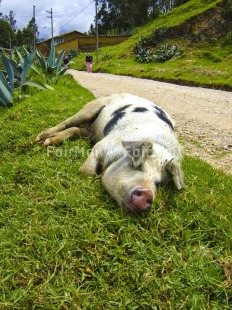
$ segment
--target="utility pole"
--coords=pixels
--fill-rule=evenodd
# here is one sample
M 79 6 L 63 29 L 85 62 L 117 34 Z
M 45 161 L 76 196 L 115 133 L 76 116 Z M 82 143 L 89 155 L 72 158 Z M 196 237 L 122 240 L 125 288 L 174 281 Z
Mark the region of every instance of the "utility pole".
M 9 45 L 10 51 L 12 48 L 11 37 L 11 33 L 9 31 Z
M 97 6 L 98 2 L 97 4 L 97 0 L 95 0 L 95 23 L 96 27 L 95 25 L 96 31 L 96 61 L 98 64 L 98 25 Z
M 33 29 L 33 40 L 34 38 L 33 43 L 33 48 L 35 52 L 36 46 L 36 31 L 35 16 L 35 4 L 33 4 L 33 22 L 34 20 Z
M 52 9 L 51 7 L 51 11 L 47 11 L 47 10 L 45 11 L 51 15 L 46 17 L 51 18 L 51 32 L 52 36 L 51 43 L 51 48 L 55 47 L 54 46 L 53 31 L 53 14 Z

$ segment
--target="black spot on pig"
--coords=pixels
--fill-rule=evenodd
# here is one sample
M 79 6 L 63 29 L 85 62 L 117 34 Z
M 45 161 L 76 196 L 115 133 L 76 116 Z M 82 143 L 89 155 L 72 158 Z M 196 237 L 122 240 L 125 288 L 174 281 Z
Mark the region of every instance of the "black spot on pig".
M 118 111 L 118 113 L 114 115 L 106 125 L 103 132 L 104 134 L 104 136 L 106 136 L 110 133 L 113 128 L 118 122 L 125 114 L 126 113 L 122 111 Z
M 132 111 L 135 112 L 145 112 L 149 110 L 143 107 L 137 107 Z
M 132 105 L 129 104 L 121 107 L 117 109 L 112 113 L 112 117 L 108 123 L 106 125 L 103 132 L 105 137 L 106 136 L 107 136 L 113 128 L 117 123 L 125 114 L 125 110 Z
M 171 122 L 166 115 L 164 111 L 160 108 L 156 106 L 155 107 L 155 111 L 154 111 L 159 118 L 165 122 L 170 126 L 173 131 L 174 129 L 174 128 Z
M 125 105 L 125 106 L 119 108 L 112 113 L 112 116 L 114 116 L 121 112 L 125 111 L 130 105 L 131 107 L 130 103 L 129 105 Z

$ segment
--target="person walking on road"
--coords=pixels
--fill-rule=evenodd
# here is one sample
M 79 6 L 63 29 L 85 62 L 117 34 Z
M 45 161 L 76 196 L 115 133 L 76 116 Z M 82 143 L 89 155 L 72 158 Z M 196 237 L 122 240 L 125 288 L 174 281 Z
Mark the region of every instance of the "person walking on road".
M 69 60 L 69 58 L 67 54 L 65 53 L 63 60 L 64 66 L 66 68 L 68 68 Z
M 91 54 L 89 52 L 86 56 L 86 61 L 87 71 L 88 73 L 92 72 L 92 66 L 93 58 Z

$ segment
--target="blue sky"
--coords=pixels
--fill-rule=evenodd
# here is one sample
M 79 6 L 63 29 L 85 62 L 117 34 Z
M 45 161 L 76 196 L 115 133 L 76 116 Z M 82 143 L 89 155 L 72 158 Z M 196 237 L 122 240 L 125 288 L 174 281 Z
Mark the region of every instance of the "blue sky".
M 10 10 L 15 13 L 16 25 L 18 29 L 22 29 L 26 26 L 33 15 L 33 3 L 35 6 L 35 11 L 36 21 L 40 35 L 40 37 L 46 38 L 51 37 L 51 18 L 49 18 L 50 14 L 46 12 L 52 9 L 53 15 L 53 24 L 54 36 L 63 33 L 70 31 L 75 30 L 82 32 L 88 31 L 90 27 L 91 23 L 94 24 L 95 10 L 95 0 L 62 0 L 64 1 L 56 0 L 45 1 L 37 0 L 32 1 L 30 0 L 1 0 L 0 8 L 0 12 L 4 15 L 9 15 Z

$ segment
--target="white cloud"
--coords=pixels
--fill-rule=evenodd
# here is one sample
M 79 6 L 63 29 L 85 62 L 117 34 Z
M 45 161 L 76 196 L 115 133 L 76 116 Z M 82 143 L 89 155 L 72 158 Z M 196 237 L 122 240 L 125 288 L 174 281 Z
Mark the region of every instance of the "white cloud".
M 60 0 L 50 0 L 49 3 L 44 1 L 38 0 L 34 0 L 34 2 L 27 0 L 2 0 L 0 7 L 0 12 L 4 15 L 8 15 L 11 10 L 15 13 L 16 25 L 18 29 L 22 29 L 26 26 L 33 15 L 33 2 L 35 6 L 36 23 L 39 29 L 40 37 L 46 38 L 51 36 L 51 18 L 49 18 L 50 14 L 46 12 L 52 9 L 53 15 L 53 24 L 54 36 L 66 32 L 76 30 L 82 32 L 87 32 L 90 28 L 91 23 L 94 23 L 95 7 L 95 0 L 76 0 L 65 1 L 61 2 Z

